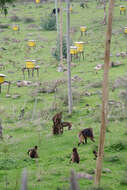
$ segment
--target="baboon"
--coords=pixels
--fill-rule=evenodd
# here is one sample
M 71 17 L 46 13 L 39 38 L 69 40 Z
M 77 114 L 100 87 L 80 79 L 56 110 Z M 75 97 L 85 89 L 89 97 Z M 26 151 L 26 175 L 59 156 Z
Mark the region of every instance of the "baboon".
M 19 117 L 19 119 L 23 119 L 25 112 L 24 108 L 22 109 L 21 109 Z
M 36 146 L 33 148 L 28 150 L 28 152 L 27 152 L 30 157 L 33 158 L 38 158 L 38 154 L 37 151 L 38 147 Z
M 56 13 L 56 9 L 55 7 L 52 11 L 51 15 L 55 14 L 53 15 L 55 15 Z M 57 8 L 57 12 L 59 15 L 60 9 L 60 8 Z
M 80 162 L 80 158 L 78 152 L 77 153 L 77 148 L 73 148 L 72 152 L 73 150 L 70 162 L 72 161 L 74 163 L 79 163 Z
M 95 157 L 94 156 L 94 160 L 96 160 L 98 155 L 97 156 L 97 151 L 95 150 L 93 150 L 93 153 Z
M 68 127 L 68 130 L 71 130 L 72 126 L 73 125 L 69 122 L 63 122 L 61 123 L 62 127 Z
M 62 134 L 63 132 L 63 128 L 61 124 L 62 123 L 55 125 L 53 125 L 52 129 L 53 127 L 53 131 L 52 131 L 54 135 Z
M 61 123 L 62 117 L 62 112 L 59 112 L 61 113 L 57 113 L 52 119 L 55 126 L 56 125 L 60 123 Z
M 96 142 L 94 140 L 93 129 L 91 128 L 85 128 L 87 129 L 83 129 L 83 130 L 79 132 L 79 140 L 78 147 L 81 143 L 84 144 L 84 139 L 86 144 L 87 144 L 87 138 L 90 138 L 92 140 L 90 141 Z
M 85 8 L 84 3 L 80 3 L 80 7 L 83 8 Z

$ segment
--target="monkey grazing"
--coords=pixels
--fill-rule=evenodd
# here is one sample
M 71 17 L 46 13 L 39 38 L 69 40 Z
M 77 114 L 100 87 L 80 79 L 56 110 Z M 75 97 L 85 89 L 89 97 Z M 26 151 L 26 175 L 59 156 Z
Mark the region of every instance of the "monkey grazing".
M 80 158 L 78 152 L 77 153 L 77 148 L 73 148 L 72 152 L 73 150 L 72 154 L 70 162 L 71 161 L 74 163 L 79 163 L 80 162 Z
M 93 150 L 93 153 L 95 157 L 94 158 L 95 161 L 97 158 L 97 151 L 95 150 Z
M 69 122 L 63 122 L 61 123 L 62 127 L 68 127 L 68 130 L 71 130 L 72 126 L 73 125 Z
M 33 149 L 29 149 L 27 153 L 28 153 L 28 155 L 32 158 L 38 158 L 38 154 L 37 151 L 38 147 L 36 145 Z
M 79 140 L 78 147 L 81 143 L 84 144 L 84 139 L 86 144 L 87 144 L 87 138 L 90 138 L 92 140 L 90 141 L 96 142 L 94 140 L 93 129 L 91 128 L 87 128 L 79 132 Z

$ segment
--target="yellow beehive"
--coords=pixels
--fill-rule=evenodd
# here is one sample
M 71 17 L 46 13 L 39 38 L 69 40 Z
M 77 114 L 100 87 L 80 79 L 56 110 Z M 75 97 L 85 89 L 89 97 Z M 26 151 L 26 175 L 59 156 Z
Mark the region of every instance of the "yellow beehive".
M 2 74 L 0 74 L 0 84 L 4 83 L 6 75 Z
M 124 33 L 127 34 L 127 27 L 124 28 Z
M 72 13 L 72 7 L 70 7 L 70 13 Z
M 31 47 L 35 47 L 36 45 L 36 44 L 35 40 L 29 40 L 28 42 L 28 46 Z
M 37 4 L 40 3 L 40 0 L 35 0 L 35 1 Z
M 70 54 L 72 55 L 76 55 L 77 53 L 77 47 L 75 46 L 70 46 Z
M 124 12 L 126 9 L 126 7 L 122 5 L 121 7 L 120 5 L 120 11 Z
M 85 26 L 81 26 L 80 29 L 81 32 L 86 32 L 87 31 L 87 27 Z
M 27 69 L 31 69 L 35 68 L 35 62 L 37 61 L 33 60 L 26 60 L 26 67 Z
M 19 26 L 17 25 L 13 25 L 12 29 L 13 27 L 13 31 L 19 31 Z
M 75 42 L 75 46 L 77 47 L 77 52 L 83 52 L 83 50 L 84 42 L 80 41 L 79 42 Z

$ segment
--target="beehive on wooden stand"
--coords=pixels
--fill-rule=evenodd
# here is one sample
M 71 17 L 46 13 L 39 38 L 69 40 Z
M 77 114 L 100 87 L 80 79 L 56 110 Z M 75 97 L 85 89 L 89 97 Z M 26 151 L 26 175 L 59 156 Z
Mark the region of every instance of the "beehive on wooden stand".
M 127 34 L 127 27 L 124 28 L 124 33 Z
M 13 31 L 19 31 L 19 25 L 15 24 L 12 26 Z
M 77 47 L 75 46 L 70 46 L 70 54 L 72 55 L 76 55 L 77 53 Z
M 3 82 L 4 83 L 6 75 L 2 74 L 0 74 L 0 86 Z
M 36 61 L 34 60 L 26 60 L 26 68 L 29 69 L 34 69 L 35 67 Z
M 124 15 L 126 12 L 126 6 L 122 5 L 120 7 L 120 15 L 123 11 Z
M 80 28 L 81 36 L 85 33 L 86 35 L 87 27 L 85 26 L 81 26 Z
M 40 0 L 35 0 L 35 3 L 38 4 L 40 3 Z
M 84 48 L 84 42 L 80 41 L 79 42 L 75 42 L 75 46 L 77 47 L 77 52 L 83 52 Z
M 86 32 L 87 31 L 87 27 L 85 26 L 81 26 L 80 29 L 81 32 Z
M 70 13 L 72 13 L 72 7 L 70 7 Z
M 35 40 L 29 40 L 28 42 L 28 46 L 31 47 L 35 47 L 36 45 L 36 44 Z

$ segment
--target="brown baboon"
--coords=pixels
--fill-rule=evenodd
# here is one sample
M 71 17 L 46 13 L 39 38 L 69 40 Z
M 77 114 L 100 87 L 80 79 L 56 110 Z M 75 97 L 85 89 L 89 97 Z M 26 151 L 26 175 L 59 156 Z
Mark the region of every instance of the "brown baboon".
M 94 160 L 96 160 L 98 155 L 97 156 L 97 151 L 95 150 L 93 150 L 93 153 L 95 157 L 94 156 Z
M 80 162 L 80 158 L 78 152 L 77 153 L 77 148 L 73 148 L 72 152 L 73 150 L 70 162 L 72 161 L 74 163 L 79 163 Z
M 38 147 L 36 146 L 33 148 L 28 150 L 28 152 L 27 152 L 30 157 L 33 158 L 38 158 L 38 154 L 37 151 Z
M 71 130 L 72 126 L 73 125 L 69 122 L 63 122 L 61 123 L 62 127 L 68 127 L 68 130 Z
M 78 147 L 81 143 L 84 144 L 84 139 L 86 144 L 87 144 L 87 138 L 90 138 L 92 140 L 90 141 L 96 142 L 94 140 L 93 129 L 91 128 L 87 128 L 79 132 L 79 140 Z
M 53 125 L 52 129 L 53 127 L 53 134 L 56 135 L 64 133 L 63 132 L 63 128 L 61 124 L 62 123 L 55 125 Z
M 55 126 L 56 125 L 60 123 L 61 123 L 62 117 L 62 112 L 59 112 L 61 113 L 57 113 L 52 119 Z

